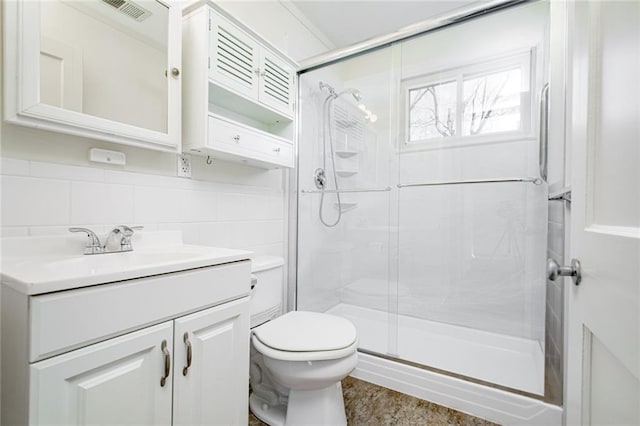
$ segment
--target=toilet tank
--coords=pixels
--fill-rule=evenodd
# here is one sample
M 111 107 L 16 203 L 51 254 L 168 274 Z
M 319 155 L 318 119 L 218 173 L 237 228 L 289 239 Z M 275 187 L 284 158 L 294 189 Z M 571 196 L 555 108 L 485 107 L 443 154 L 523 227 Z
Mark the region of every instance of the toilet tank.
M 276 256 L 257 256 L 252 259 L 252 277 L 255 284 L 252 289 L 250 302 L 251 314 L 250 327 L 252 328 L 277 317 L 282 314 L 284 275 L 284 258 Z

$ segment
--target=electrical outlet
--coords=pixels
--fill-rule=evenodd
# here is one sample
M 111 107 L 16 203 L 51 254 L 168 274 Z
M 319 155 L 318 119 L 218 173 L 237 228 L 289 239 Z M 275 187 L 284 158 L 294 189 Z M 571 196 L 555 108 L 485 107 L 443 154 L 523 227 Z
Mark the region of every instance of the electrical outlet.
M 178 154 L 177 157 L 177 177 L 191 178 L 191 156 L 188 154 Z

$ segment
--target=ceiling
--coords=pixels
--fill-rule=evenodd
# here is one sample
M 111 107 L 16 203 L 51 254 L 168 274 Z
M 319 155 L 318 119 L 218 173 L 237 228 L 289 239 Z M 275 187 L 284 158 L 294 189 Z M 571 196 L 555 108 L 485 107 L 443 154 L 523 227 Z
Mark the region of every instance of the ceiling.
M 331 48 L 341 48 L 373 37 L 387 34 L 406 26 L 478 2 L 478 0 L 415 0 L 411 1 L 401 0 L 374 1 L 366 0 L 326 1 L 320 0 L 292 0 L 290 1 L 326 39 L 332 44 Z

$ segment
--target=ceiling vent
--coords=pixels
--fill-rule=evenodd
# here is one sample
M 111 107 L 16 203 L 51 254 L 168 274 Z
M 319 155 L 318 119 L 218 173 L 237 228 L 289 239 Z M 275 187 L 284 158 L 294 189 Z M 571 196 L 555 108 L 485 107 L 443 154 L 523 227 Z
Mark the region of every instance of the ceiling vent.
M 145 9 L 131 1 L 127 0 L 101 0 L 106 4 L 117 10 L 119 12 L 139 22 L 149 17 L 151 14 L 150 10 Z

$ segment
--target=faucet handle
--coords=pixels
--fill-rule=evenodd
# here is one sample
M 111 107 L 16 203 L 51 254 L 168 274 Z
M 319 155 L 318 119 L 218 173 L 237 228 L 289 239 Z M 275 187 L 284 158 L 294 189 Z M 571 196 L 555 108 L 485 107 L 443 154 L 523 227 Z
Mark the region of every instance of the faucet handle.
M 140 230 L 144 229 L 144 226 L 131 226 L 131 227 L 124 225 L 119 225 L 118 228 L 121 228 L 124 234 L 128 236 L 131 236 L 134 232 L 136 230 Z
M 85 247 L 85 255 L 98 254 L 103 252 L 103 246 L 101 245 L 99 237 L 95 233 L 95 232 L 87 228 L 73 227 L 68 230 L 74 233 L 85 233 L 87 236 L 87 241 Z
M 120 244 L 123 251 L 128 251 L 132 250 L 131 241 L 131 237 L 134 233 L 135 230 L 140 230 L 144 229 L 144 226 L 134 226 L 130 227 L 125 225 L 120 225 L 115 229 L 119 229 L 122 233 L 122 236 Z

